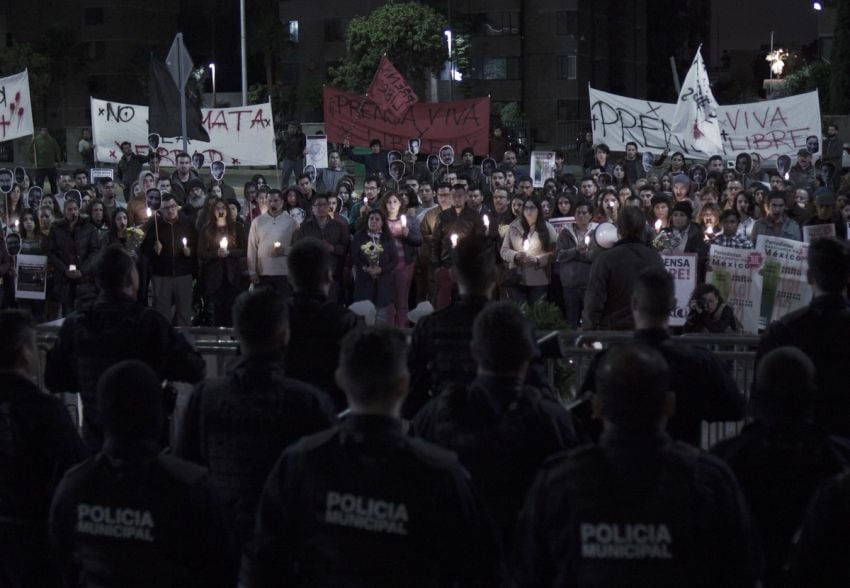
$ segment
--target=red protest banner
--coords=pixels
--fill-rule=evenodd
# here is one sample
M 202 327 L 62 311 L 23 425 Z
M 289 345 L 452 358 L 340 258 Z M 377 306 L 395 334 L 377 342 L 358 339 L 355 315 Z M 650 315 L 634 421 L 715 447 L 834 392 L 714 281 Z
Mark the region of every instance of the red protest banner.
M 343 143 L 347 138 L 351 145 L 367 146 L 372 139 L 380 139 L 383 148 L 405 151 L 411 138 L 421 138 L 420 153 L 438 153 L 441 146 L 450 145 L 459 153 L 466 147 L 470 147 L 478 154 L 487 154 L 489 137 L 490 102 L 488 97 L 460 101 L 433 103 L 416 103 L 400 116 L 382 109 L 371 99 L 351 94 L 326 86 L 324 90 L 324 115 L 325 133 L 330 141 Z
M 366 95 L 382 109 L 391 112 L 397 116 L 403 115 L 411 106 L 419 101 L 418 97 L 413 91 L 404 78 L 384 54 L 381 59 L 375 74 Z

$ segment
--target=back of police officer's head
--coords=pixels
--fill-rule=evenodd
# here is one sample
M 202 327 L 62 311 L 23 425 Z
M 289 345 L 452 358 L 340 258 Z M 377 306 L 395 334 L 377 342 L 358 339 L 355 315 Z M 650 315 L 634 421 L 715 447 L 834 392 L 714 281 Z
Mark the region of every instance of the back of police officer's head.
M 0 312 L 0 351 L 0 371 L 17 372 L 27 377 L 31 376 L 39 364 L 39 354 L 36 339 L 36 322 L 28 312 L 14 309 L 5 309 Z
M 99 379 L 97 387 L 98 400 L 107 447 L 113 442 L 122 445 L 158 440 L 163 421 L 162 390 L 161 383 L 152 369 L 145 363 L 135 360 L 127 360 L 114 365 L 105 371 Z
M 810 358 L 798 348 L 787 346 L 771 350 L 760 359 L 756 372 L 751 409 L 755 416 L 770 422 L 788 423 L 801 422 L 811 416 L 812 403 L 816 388 L 816 369 Z
M 596 383 L 595 414 L 603 419 L 606 429 L 613 428 L 635 432 L 650 433 L 663 429 L 665 421 L 674 413 L 675 401 L 670 385 L 670 372 L 666 360 L 656 349 L 642 344 L 629 343 L 611 348 L 603 357 L 596 373 Z
M 123 292 L 135 298 L 139 284 L 139 276 L 134 261 L 123 247 L 118 242 L 104 248 L 98 255 L 95 265 L 95 281 L 100 289 L 109 292 Z
M 832 237 L 827 237 L 814 240 L 809 247 L 808 254 L 808 260 L 809 268 L 807 274 L 808 281 L 822 293 L 841 293 L 847 288 L 850 277 L 850 249 L 845 241 Z
M 234 333 L 244 355 L 282 351 L 290 340 L 288 305 L 285 299 L 273 288 L 262 286 L 252 290 L 244 292 L 237 297 L 232 310 Z
M 394 328 L 380 325 L 372 327 L 350 331 L 342 340 L 338 366 L 335 375 L 337 385 L 345 392 L 352 413 L 370 413 L 397 416 L 400 412 L 401 405 L 408 392 L 409 375 L 407 367 L 408 346 L 404 333 Z
M 297 241 L 290 250 L 288 258 L 289 279 L 292 281 L 295 291 L 304 292 L 321 292 L 328 293 L 331 283 L 331 256 L 322 242 L 315 238 L 305 238 Z
M 476 318 L 473 324 L 473 334 L 471 344 L 472 355 L 476 363 L 479 373 L 504 374 L 524 374 L 528 364 L 534 354 L 534 341 L 530 323 L 515 304 L 507 302 L 498 302 L 485 307 Z
M 676 303 L 674 283 L 671 275 L 664 268 L 648 268 L 639 274 L 633 286 L 631 305 L 637 328 L 660 327 L 666 327 L 670 311 L 674 308 Z
M 492 244 L 486 237 L 473 235 L 461 239 L 452 252 L 453 267 L 452 272 L 457 282 L 460 294 L 471 294 L 489 296 L 496 282 L 496 264 L 495 255 Z

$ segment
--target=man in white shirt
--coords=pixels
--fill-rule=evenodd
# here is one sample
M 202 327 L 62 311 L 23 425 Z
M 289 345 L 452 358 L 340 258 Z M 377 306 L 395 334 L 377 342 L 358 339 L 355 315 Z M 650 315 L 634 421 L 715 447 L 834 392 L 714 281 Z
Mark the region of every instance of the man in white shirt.
M 287 260 L 289 251 L 293 243 L 293 237 L 298 226 L 294 219 L 282 209 L 284 205 L 281 190 L 273 189 L 268 192 L 268 209 L 253 221 L 249 230 L 247 257 L 250 280 L 254 284 L 264 284 L 270 286 L 286 298 L 291 297 L 292 291 L 288 279 L 288 269 Z

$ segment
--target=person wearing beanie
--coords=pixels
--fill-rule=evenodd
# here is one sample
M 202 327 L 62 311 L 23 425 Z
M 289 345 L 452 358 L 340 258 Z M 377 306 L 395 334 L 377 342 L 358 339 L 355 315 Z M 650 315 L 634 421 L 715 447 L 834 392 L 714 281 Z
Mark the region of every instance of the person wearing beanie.
M 725 461 L 734 472 L 751 509 L 754 525 L 759 534 L 765 553 L 765 586 L 781 585 L 782 570 L 789 557 L 795 532 L 801 524 L 807 505 L 818 486 L 829 477 L 842 471 L 850 465 L 850 439 L 830 435 L 811 421 L 816 379 L 814 364 L 800 349 L 785 346 L 772 350 L 763 357 L 757 368 L 751 406 L 753 420 L 747 424 L 738 436 L 718 443 L 710 451 Z
M 657 234 L 663 228 L 669 227 L 671 208 L 670 198 L 662 194 L 655 194 L 651 199 L 652 219 L 651 224 Z
M 836 199 L 835 195 L 826 187 L 819 187 L 814 194 L 814 205 L 816 213 L 804 223 L 803 227 L 818 226 L 825 226 L 833 225 L 835 228 L 833 235 L 843 239 L 847 238 L 847 224 L 836 219 L 835 209 Z M 819 236 L 823 236 L 818 230 Z
M 674 202 L 692 202 L 690 191 L 691 187 L 691 182 L 687 175 L 683 174 L 680 174 L 672 176 L 672 184 L 673 198 Z
M 693 214 L 693 204 L 688 200 L 675 202 L 671 211 L 669 226 L 661 230 L 654 243 L 656 248 L 664 252 L 673 254 L 682 253 L 699 253 L 704 247 L 703 235 L 698 226 L 691 221 Z
M 158 442 L 164 422 L 160 380 L 150 367 L 139 361 L 122 361 L 107 369 L 98 382 L 97 393 L 105 440 L 101 452 L 66 473 L 58 488 L 51 507 L 49 528 L 54 551 L 58 555 L 66 585 L 77 586 L 83 581 L 105 586 L 179 586 L 196 585 L 214 587 L 235 586 L 238 567 L 238 552 L 234 546 L 231 530 L 210 486 L 204 469 L 162 452 Z

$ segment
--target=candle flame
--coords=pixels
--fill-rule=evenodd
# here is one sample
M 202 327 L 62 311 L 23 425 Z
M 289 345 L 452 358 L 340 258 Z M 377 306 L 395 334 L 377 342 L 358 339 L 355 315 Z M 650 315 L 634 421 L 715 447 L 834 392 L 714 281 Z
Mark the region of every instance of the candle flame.
M 530 243 L 528 239 L 525 239 L 523 242 L 523 251 L 528 252 L 530 247 Z
M 662 226 L 662 222 L 659 218 L 655 223 L 654 225 L 656 232 L 659 232 Z
M 226 250 L 228 246 L 228 241 L 227 237 L 225 237 L 221 239 L 220 244 L 220 248 L 224 250 Z
M 486 229 L 489 229 L 490 223 L 490 221 L 488 215 L 484 214 L 482 219 L 483 221 L 483 223 Z
M 407 219 L 406 215 L 402 215 L 400 221 L 401 219 L 401 223 L 402 227 L 406 227 L 407 225 Z
M 457 246 L 458 239 L 458 235 L 456 233 L 452 233 L 454 234 L 451 234 L 450 239 L 452 246 L 455 247 Z

